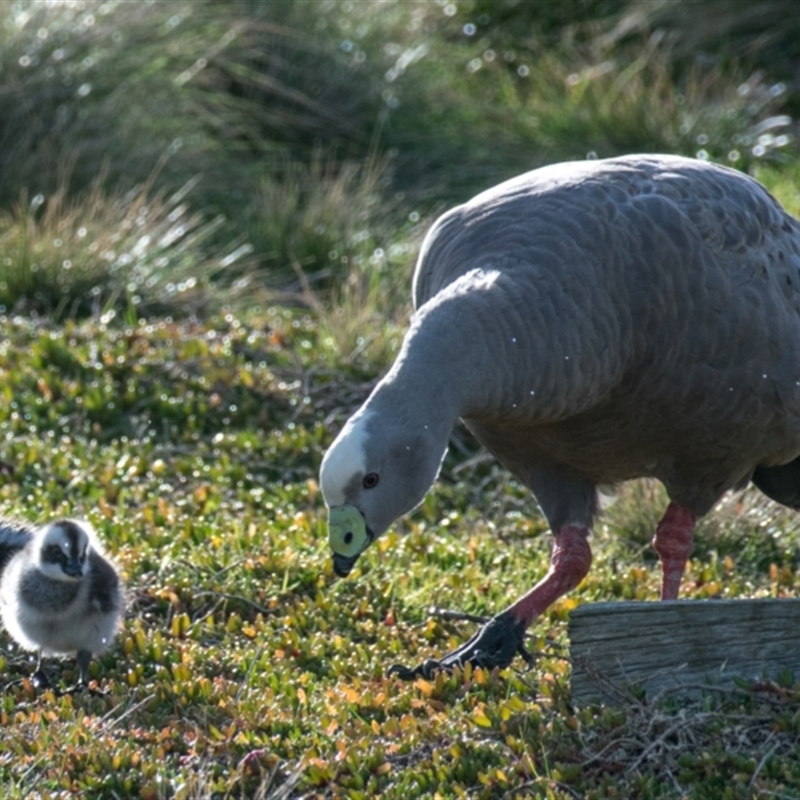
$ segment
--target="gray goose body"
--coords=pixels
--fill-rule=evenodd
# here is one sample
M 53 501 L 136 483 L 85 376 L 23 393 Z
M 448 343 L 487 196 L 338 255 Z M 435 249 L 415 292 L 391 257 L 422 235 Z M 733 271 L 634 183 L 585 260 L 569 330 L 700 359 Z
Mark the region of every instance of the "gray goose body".
M 594 484 L 651 475 L 665 483 L 672 499 L 703 515 L 725 490 L 747 481 L 756 464 L 782 464 L 800 454 L 800 228 L 758 183 L 736 172 L 693 160 L 670 157 L 638 157 L 560 165 L 536 171 L 479 196 L 441 218 L 427 239 L 413 286 L 418 309 L 474 269 L 499 270 L 497 281 L 470 309 L 490 356 L 480 378 L 497 389 L 463 416 L 480 440 L 523 481 L 531 470 L 563 470 Z
M 635 156 L 553 165 L 501 184 L 439 218 L 425 239 L 414 279 L 415 315 L 395 365 L 334 442 L 323 463 L 321 484 L 331 511 L 331 543 L 340 573 L 346 573 L 364 546 L 420 501 L 434 480 L 453 424 L 461 417 L 479 440 L 533 491 L 554 533 L 571 526 L 589 532 L 596 509 L 596 485 L 647 476 L 661 480 L 676 508 L 693 518 L 706 513 L 727 489 L 743 486 L 752 478 L 772 498 L 797 506 L 800 445 L 800 225 L 753 179 L 724 167 L 672 156 Z M 357 516 L 353 511 L 340 523 L 338 506 L 357 509 L 365 528 L 343 541 Z M 366 488 L 365 474 L 379 475 L 379 485 Z

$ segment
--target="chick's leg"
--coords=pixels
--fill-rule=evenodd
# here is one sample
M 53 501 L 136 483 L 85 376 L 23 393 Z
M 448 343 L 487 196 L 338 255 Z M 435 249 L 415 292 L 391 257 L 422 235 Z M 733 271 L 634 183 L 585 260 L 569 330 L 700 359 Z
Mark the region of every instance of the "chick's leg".
M 470 663 L 483 668 L 507 667 L 518 652 L 530 664 L 533 659 L 523 646 L 524 633 L 534 619 L 556 600 L 576 587 L 588 572 L 591 562 L 591 552 L 588 541 L 589 529 L 573 526 L 564 526 L 555 533 L 550 567 L 546 576 L 524 596 L 493 618 L 468 642 L 440 659 L 429 659 L 413 669 L 397 664 L 391 667 L 388 673 L 406 680 L 422 677 L 429 678 L 438 671 L 447 670 Z
M 79 677 L 78 686 L 88 686 L 90 678 L 89 669 L 92 653 L 87 650 L 79 650 L 76 655 L 76 660 L 79 673 Z
M 31 677 L 31 681 L 34 687 L 40 690 L 50 688 L 50 682 L 46 672 L 45 671 L 43 665 L 44 658 L 43 653 L 39 650 L 36 669 Z

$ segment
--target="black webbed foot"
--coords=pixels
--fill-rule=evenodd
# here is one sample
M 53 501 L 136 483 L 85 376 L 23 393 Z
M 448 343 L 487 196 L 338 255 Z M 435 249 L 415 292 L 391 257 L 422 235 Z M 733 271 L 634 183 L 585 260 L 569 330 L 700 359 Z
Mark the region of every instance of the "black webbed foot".
M 87 682 L 79 681 L 75 685 L 64 690 L 64 694 L 87 694 L 94 697 L 106 697 L 109 693 L 105 690 L 91 686 Z
M 520 654 L 530 667 L 535 660 L 523 645 L 525 625 L 514 618 L 510 612 L 506 611 L 494 617 L 475 634 L 468 642 L 439 659 L 428 659 L 418 666 L 411 668 L 398 664 L 391 666 L 387 675 L 398 677 L 403 680 L 413 680 L 420 677 L 430 679 L 439 671 L 451 671 L 456 667 L 463 667 L 468 663 L 485 669 L 504 668 L 510 665 L 516 655 Z
M 79 678 L 76 684 L 67 691 L 72 694 L 77 693 L 86 693 L 93 696 L 106 696 L 107 692 L 98 688 L 90 686 L 91 677 L 89 668 L 92 654 L 86 650 L 81 650 L 77 652 L 76 661 L 79 673 Z

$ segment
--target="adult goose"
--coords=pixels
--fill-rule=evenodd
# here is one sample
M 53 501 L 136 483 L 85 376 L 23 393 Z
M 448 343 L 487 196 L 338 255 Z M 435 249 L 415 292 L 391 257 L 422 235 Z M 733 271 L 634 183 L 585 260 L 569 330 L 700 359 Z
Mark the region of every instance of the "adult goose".
M 591 567 L 589 536 L 598 507 L 597 486 L 645 476 L 661 480 L 671 499 L 652 541 L 662 567 L 662 599 L 677 598 L 696 519 L 709 511 L 724 492 L 753 482 L 769 497 L 796 508 L 800 499 L 800 226 L 758 182 L 740 172 L 705 162 L 664 154 L 553 164 L 505 182 L 444 214 L 433 226 L 423 244 L 413 282 L 415 314 L 394 365 L 338 435 L 322 461 L 320 484 L 329 510 L 329 537 L 336 575 L 346 576 L 367 546 L 423 499 L 437 476 L 453 426 L 460 418 L 488 450 L 533 492 L 554 535 L 550 570 L 544 579 L 490 621 L 464 647 L 414 668 L 394 666 L 393 673 L 409 679 L 470 662 L 483 667 L 506 666 L 521 652 L 525 628 L 555 600 L 578 585 Z

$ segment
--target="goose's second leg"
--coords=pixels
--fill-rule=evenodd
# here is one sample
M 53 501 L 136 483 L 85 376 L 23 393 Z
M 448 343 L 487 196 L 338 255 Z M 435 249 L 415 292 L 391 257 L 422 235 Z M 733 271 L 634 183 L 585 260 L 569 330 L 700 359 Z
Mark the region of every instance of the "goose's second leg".
M 660 558 L 662 574 L 661 600 L 677 600 L 686 563 L 692 550 L 693 534 L 696 518 L 692 512 L 671 501 L 657 528 L 652 543 Z
M 419 677 L 429 678 L 438 671 L 447 670 L 470 663 L 483 668 L 507 667 L 518 652 L 530 664 L 533 659 L 523 646 L 524 633 L 537 616 L 559 598 L 576 587 L 588 572 L 591 562 L 591 552 L 588 541 L 589 529 L 573 526 L 564 526 L 555 533 L 550 566 L 547 575 L 525 595 L 493 618 L 468 642 L 440 659 L 429 659 L 413 669 L 397 664 L 391 667 L 388 673 L 408 681 Z

